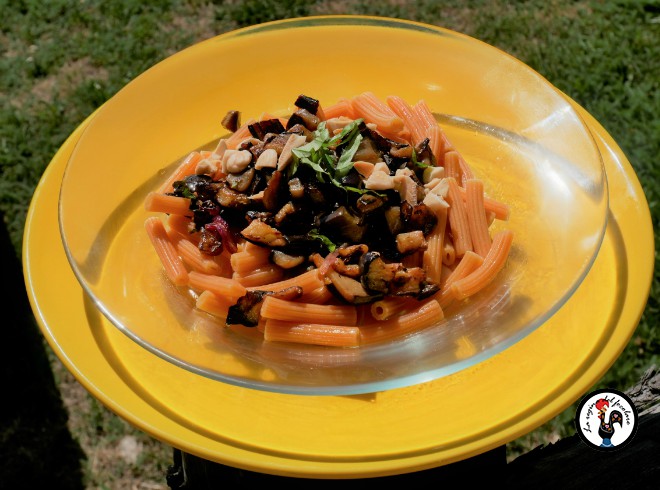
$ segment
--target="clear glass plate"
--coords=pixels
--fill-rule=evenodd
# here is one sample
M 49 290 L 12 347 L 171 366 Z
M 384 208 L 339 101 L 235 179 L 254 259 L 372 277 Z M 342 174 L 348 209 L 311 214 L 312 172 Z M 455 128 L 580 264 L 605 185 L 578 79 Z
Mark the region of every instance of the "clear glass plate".
M 101 312 L 124 333 L 151 352 L 183 368 L 226 383 L 273 392 L 318 395 L 356 394 L 394 389 L 442 377 L 482 361 L 506 349 L 544 323 L 564 304 L 587 274 L 604 236 L 608 205 L 607 184 L 600 154 L 588 129 L 566 99 L 548 81 L 516 59 L 478 40 L 436 27 L 399 20 L 353 16 L 334 16 L 300 19 L 261 25 L 224 34 L 177 53 L 138 76 L 98 110 L 72 153 L 62 183 L 58 215 L 63 242 L 74 273 Z M 144 197 L 158 186 L 187 152 L 216 141 L 224 132 L 219 120 L 230 109 L 240 110 L 246 119 L 265 112 L 286 114 L 299 94 L 311 95 L 327 105 L 367 90 L 379 96 L 398 95 L 411 102 L 424 98 L 437 114 L 439 123 L 485 185 L 487 194 L 510 205 L 511 220 L 496 225 L 514 230 L 514 245 L 507 266 L 487 290 L 445 311 L 446 320 L 422 331 L 385 343 L 346 349 L 263 342 L 258 332 L 231 328 L 195 309 L 193 299 L 170 285 L 144 231 Z

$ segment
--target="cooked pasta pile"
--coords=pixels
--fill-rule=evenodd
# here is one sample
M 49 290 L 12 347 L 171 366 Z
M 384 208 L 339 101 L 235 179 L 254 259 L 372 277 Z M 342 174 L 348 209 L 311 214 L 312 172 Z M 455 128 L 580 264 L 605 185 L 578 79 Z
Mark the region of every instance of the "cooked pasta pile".
M 228 111 L 221 124 L 233 134 L 219 140 L 214 151 L 192 151 L 162 186 L 146 197 L 145 210 L 159 214 L 146 219 L 145 228 L 170 282 L 195 293 L 197 308 L 223 320 L 227 324 L 259 329 L 267 341 L 350 347 L 396 338 L 443 321 L 445 307 L 478 293 L 496 277 L 507 261 L 513 238 L 511 230 L 491 232 L 493 220 L 508 220 L 509 206 L 485 195 L 483 182 L 475 177 L 469 165 L 445 135 L 424 99 L 412 105 L 396 95 L 381 100 L 369 91 L 324 108 L 313 98 L 302 94 L 295 101 L 296 110 L 288 117 L 266 116 L 240 124 L 241 112 Z

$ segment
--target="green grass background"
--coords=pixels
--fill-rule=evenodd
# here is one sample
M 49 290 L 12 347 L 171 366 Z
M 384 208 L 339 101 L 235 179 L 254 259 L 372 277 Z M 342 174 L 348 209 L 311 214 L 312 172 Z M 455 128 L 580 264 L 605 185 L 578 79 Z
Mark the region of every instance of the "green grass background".
M 496 1 L 368 1 L 258 0 L 216 2 L 163 0 L 144 2 L 133 0 L 80 0 L 26 1 L 0 0 L 0 209 L 19 259 L 26 211 L 38 180 L 61 143 L 90 113 L 141 72 L 184 47 L 235 28 L 287 17 L 327 14 L 367 14 L 415 20 L 463 32 L 498 47 L 530 65 L 585 108 L 608 130 L 630 160 L 644 188 L 656 230 L 659 218 L 660 154 L 660 1 L 603 1 L 535 0 L 514 2 Z M 650 365 L 657 364 L 660 347 L 658 328 L 659 281 L 656 266 L 649 300 L 635 334 L 618 360 L 596 386 L 626 390 Z M 132 429 L 93 400 L 83 402 L 84 410 L 72 415 L 74 436 L 88 452 L 94 441 L 111 442 Z M 112 488 L 115 473 L 127 471 L 138 479 L 143 471 L 155 480 L 168 462 L 169 452 L 153 449 L 138 466 L 101 472 L 83 457 L 85 485 L 89 488 Z M 573 433 L 572 420 L 576 407 L 570 407 L 547 424 L 508 445 L 510 458 L 539 444 Z M 66 373 L 55 371 L 56 381 L 61 384 Z

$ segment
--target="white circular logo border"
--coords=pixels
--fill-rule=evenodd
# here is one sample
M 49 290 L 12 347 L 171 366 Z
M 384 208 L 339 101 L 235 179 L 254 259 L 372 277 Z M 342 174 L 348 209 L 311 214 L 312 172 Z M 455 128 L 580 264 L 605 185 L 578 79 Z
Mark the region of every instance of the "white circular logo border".
M 625 446 L 633 439 L 639 424 L 639 417 L 635 405 L 627 395 L 617 390 L 605 388 L 593 391 L 583 397 L 577 409 L 574 421 L 577 433 L 583 442 L 592 448 L 603 451 L 617 450 Z M 601 421 L 596 404 L 601 398 L 608 402 L 604 415 L 606 421 L 610 423 L 613 411 L 618 411 L 621 415 L 621 423 L 610 424 L 614 427 L 614 433 L 611 438 L 611 446 L 602 446 L 604 439 L 598 433 Z

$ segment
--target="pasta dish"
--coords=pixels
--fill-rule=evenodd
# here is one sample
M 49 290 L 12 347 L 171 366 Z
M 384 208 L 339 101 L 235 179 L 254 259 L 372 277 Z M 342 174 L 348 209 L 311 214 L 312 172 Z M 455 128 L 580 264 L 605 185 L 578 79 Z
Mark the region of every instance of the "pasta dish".
M 446 308 L 479 292 L 495 278 L 506 263 L 514 237 L 510 230 L 491 231 L 494 220 L 508 220 L 509 206 L 485 194 L 483 181 L 475 176 L 469 164 L 444 133 L 424 99 L 412 104 L 395 95 L 381 99 L 369 91 L 327 106 L 304 94 L 295 99 L 295 110 L 285 118 L 268 114 L 242 123 L 240 111 L 228 110 L 221 123 L 231 134 L 219 140 L 214 150 L 190 152 L 161 187 L 147 194 L 145 209 L 156 214 L 147 218 L 145 228 L 169 280 L 177 287 L 192 290 L 197 308 L 222 320 L 227 325 L 258 329 L 267 342 L 292 342 L 349 348 L 393 339 L 442 322 Z

